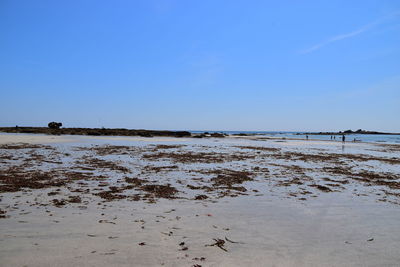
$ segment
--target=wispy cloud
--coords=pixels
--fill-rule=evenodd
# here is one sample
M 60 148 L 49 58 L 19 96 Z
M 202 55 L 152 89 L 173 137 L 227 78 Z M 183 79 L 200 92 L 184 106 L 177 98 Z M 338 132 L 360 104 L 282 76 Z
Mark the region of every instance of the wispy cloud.
M 309 48 L 304 50 L 299 53 L 303 54 L 307 54 L 312 52 L 332 43 L 343 40 L 345 39 L 354 37 L 368 31 L 374 27 L 375 27 L 386 22 L 388 19 L 399 16 L 400 12 L 395 12 L 372 22 L 363 26 L 357 30 L 347 33 L 334 36 Z

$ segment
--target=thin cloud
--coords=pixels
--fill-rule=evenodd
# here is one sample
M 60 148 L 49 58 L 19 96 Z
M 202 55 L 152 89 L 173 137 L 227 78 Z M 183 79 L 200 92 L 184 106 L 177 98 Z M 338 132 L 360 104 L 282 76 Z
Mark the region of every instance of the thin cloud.
M 312 52 L 332 43 L 343 40 L 345 39 L 354 37 L 363 33 L 378 25 L 382 24 L 389 18 L 391 18 L 400 15 L 400 12 L 396 12 L 370 23 L 365 25 L 359 29 L 355 31 L 349 33 L 338 35 L 335 36 L 330 38 L 307 49 L 300 52 L 302 54 L 307 54 Z

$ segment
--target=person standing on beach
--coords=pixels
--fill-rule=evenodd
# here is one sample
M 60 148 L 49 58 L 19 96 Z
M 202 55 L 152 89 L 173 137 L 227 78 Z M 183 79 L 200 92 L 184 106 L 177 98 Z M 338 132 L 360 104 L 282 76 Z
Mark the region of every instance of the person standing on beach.
M 306 135 L 306 140 L 308 140 L 308 135 Z
M 345 135 L 343 135 L 342 138 L 342 142 L 345 142 Z

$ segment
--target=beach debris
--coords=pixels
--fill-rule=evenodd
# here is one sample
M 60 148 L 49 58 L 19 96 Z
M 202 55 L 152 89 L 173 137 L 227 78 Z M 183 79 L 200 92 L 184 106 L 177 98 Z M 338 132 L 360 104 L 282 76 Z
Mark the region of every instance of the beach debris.
M 68 202 L 71 203 L 80 203 L 82 202 L 81 197 L 77 196 L 69 196 Z
M 173 234 L 173 232 L 171 231 L 167 233 L 163 232 L 160 232 L 163 234 L 168 236 L 172 236 Z
M 201 258 L 196 257 L 191 260 L 201 261 L 205 261 L 207 259 L 204 257 L 199 257 Z
M 366 241 L 370 242 L 374 240 L 374 239 L 375 238 L 371 238 Z
M 176 210 L 174 209 L 172 209 L 163 213 L 170 213 Z
M 225 236 L 225 240 L 231 243 L 243 244 L 245 243 L 241 242 L 233 241 L 229 239 Z
M 224 240 L 217 238 L 216 239 L 214 238 L 212 239 L 216 242 L 215 243 L 206 245 L 204 246 L 216 246 L 223 250 L 223 251 L 227 252 L 227 250 L 224 246 L 226 242 Z
M 101 253 L 101 255 L 113 255 L 116 253 L 114 252 L 108 252 L 104 253 Z
M 141 242 L 137 244 L 141 246 L 147 245 L 146 244 L 145 242 Z
M 321 191 L 326 192 L 332 192 L 332 191 L 329 187 L 322 185 L 316 184 L 314 184 L 309 186 L 314 187 Z
M 188 248 L 189 247 L 185 246 L 185 242 L 182 242 L 178 245 L 182 248 L 179 250 L 184 251 L 188 250 Z
M 203 200 L 208 198 L 208 196 L 206 195 L 197 195 L 197 197 L 196 195 L 194 199 L 197 200 Z
M 55 206 L 59 208 L 60 208 L 68 203 L 67 202 L 67 201 L 63 199 L 59 200 L 60 199 L 53 199 L 52 201 L 54 205 Z
M 0 218 L 7 218 L 6 211 L 0 209 Z
M 97 222 L 102 223 L 107 223 L 111 224 L 115 224 L 117 223 L 106 220 L 100 220 Z

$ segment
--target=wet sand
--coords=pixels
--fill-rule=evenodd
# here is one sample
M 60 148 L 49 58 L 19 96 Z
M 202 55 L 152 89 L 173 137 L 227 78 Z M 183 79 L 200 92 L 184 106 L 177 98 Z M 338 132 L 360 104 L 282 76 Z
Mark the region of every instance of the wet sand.
M 345 143 L 324 141 L 278 140 L 260 140 L 252 137 L 199 139 L 123 137 L 42 136 L 0 134 L 0 266 L 262 266 L 398 266 L 400 246 L 400 146 L 359 143 Z

